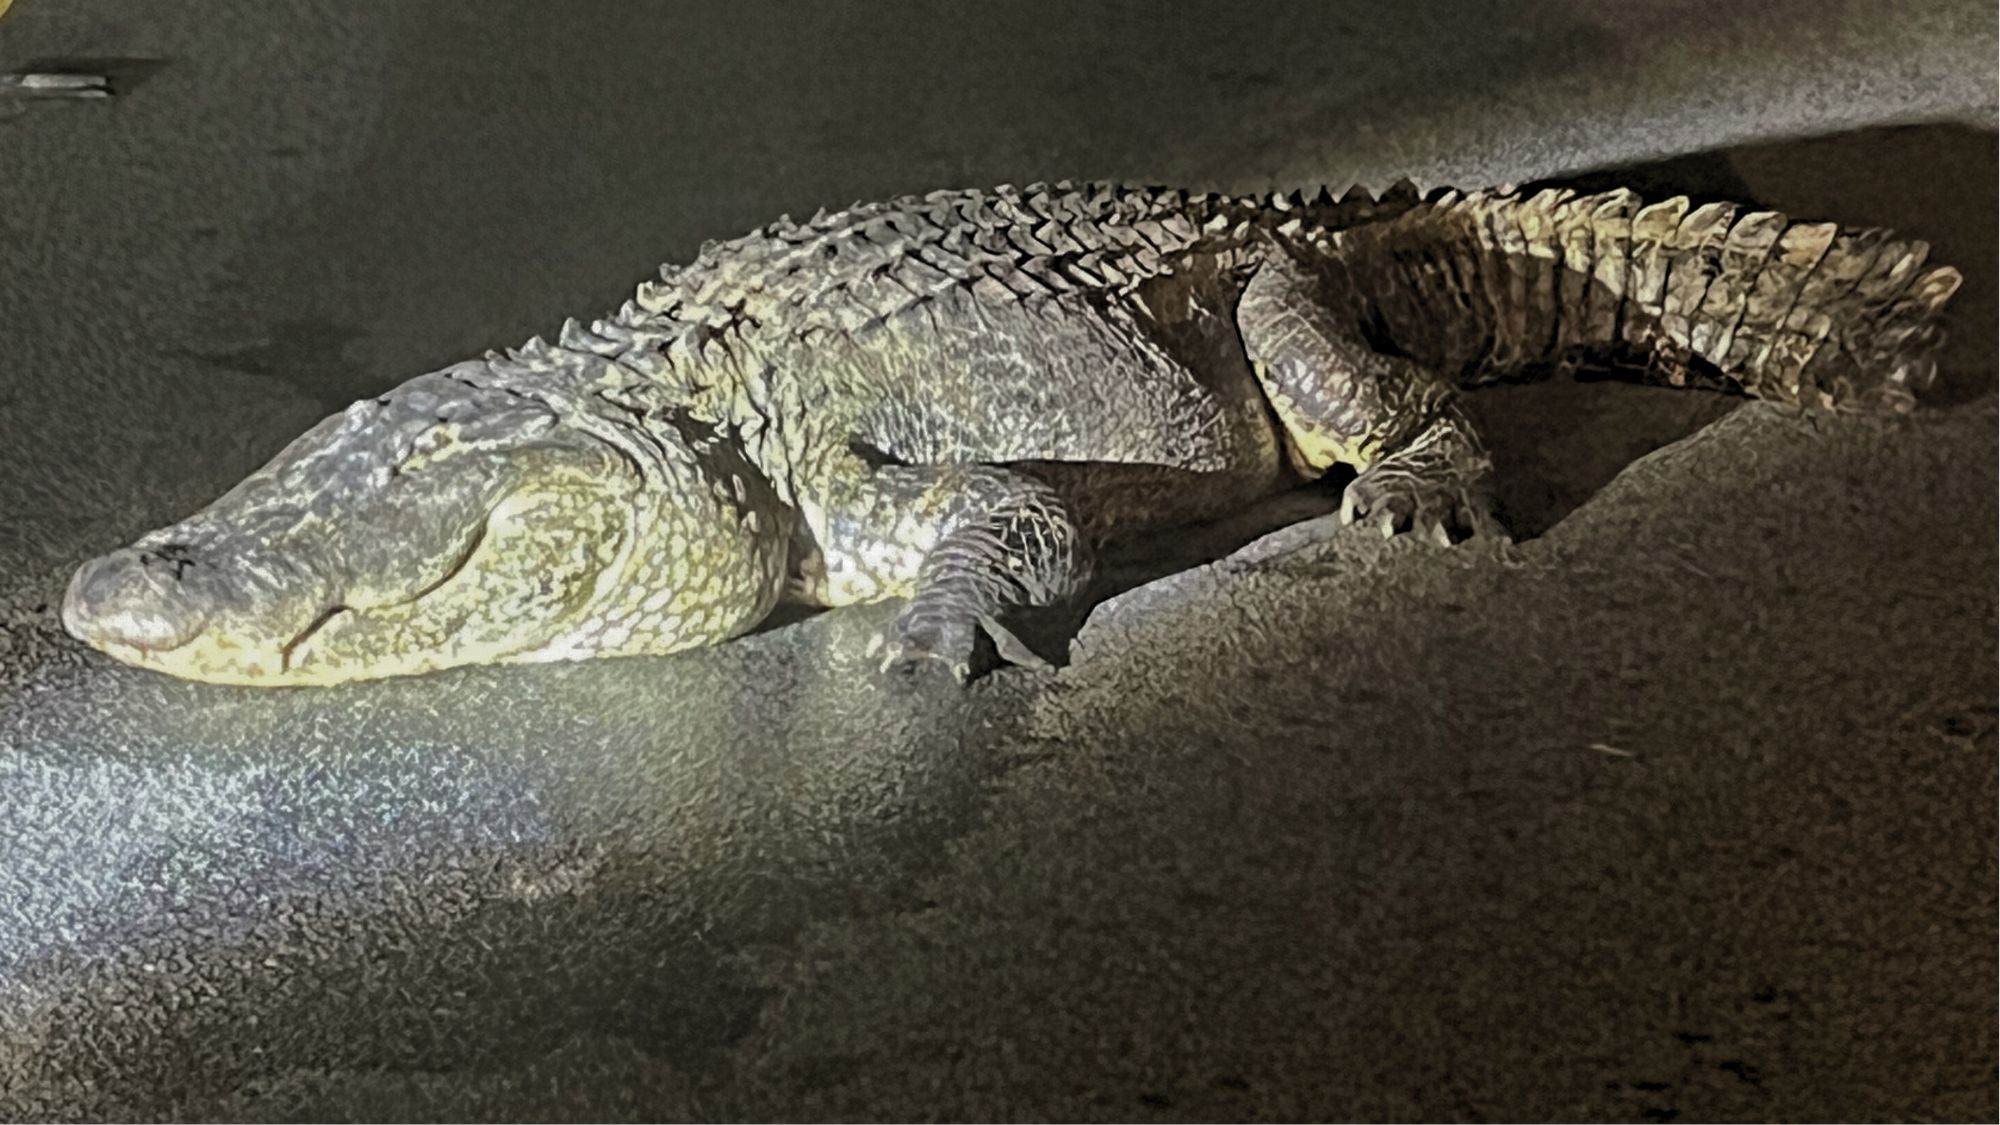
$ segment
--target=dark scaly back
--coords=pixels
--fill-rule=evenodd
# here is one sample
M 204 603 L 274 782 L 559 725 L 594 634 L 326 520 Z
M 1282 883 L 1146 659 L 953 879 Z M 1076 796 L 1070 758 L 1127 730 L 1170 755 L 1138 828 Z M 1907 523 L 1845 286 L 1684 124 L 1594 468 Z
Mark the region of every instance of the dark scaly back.
M 1669 383 L 1714 382 L 1764 398 L 1841 409 L 1907 410 L 1934 378 L 1943 332 L 1938 314 L 1962 280 L 1952 267 L 1924 268 L 1928 245 L 1883 231 L 1794 222 L 1782 214 L 1718 202 L 1695 207 L 1683 196 L 1647 206 L 1630 190 L 1583 196 L 1552 189 L 1529 196 L 1501 192 L 1437 193 L 1383 222 L 1330 232 L 1317 242 L 1350 296 L 1397 346 L 1471 384 L 1586 364 L 1631 365 Z
M 737 239 L 705 245 L 693 263 L 666 267 L 611 319 L 565 325 L 560 340 L 570 352 L 616 357 L 658 382 L 708 384 L 751 344 L 863 336 L 956 288 L 992 302 L 1033 302 L 1083 295 L 1128 293 L 1198 253 L 1227 254 L 1268 236 L 1315 248 L 1357 312 L 1393 346 L 1470 384 L 1590 363 L 1640 367 L 1659 381 L 1731 384 L 1760 397 L 1840 408 L 1906 409 L 1932 380 L 1943 335 L 1938 314 L 1961 281 L 1952 267 L 1923 268 L 1928 246 L 1879 229 L 1848 229 L 1717 203 L 1694 207 L 1684 196 L 1646 205 L 1630 190 L 1580 196 L 1556 189 L 1527 196 L 1501 191 L 1420 193 L 1406 180 L 1378 196 L 1359 190 L 1243 196 L 1095 183 L 941 191 L 819 213 L 801 224 L 786 218 Z M 508 357 L 543 363 L 554 353 L 537 339 Z
M 642 351 L 667 362 L 634 364 L 665 381 L 726 365 L 754 346 L 862 337 L 957 288 L 990 302 L 1035 302 L 1084 295 L 1129 293 L 1151 278 L 1172 272 L 1192 253 L 1224 253 L 1245 246 L 1267 231 L 1321 237 L 1337 227 L 1380 221 L 1419 204 L 1415 185 L 1400 184 L 1378 197 L 1356 189 L 1337 199 L 1323 188 L 1315 195 L 1232 196 L 1161 188 L 1063 182 L 986 190 L 949 190 L 866 203 L 796 222 L 787 217 L 736 239 L 706 244 L 692 263 L 662 268 L 660 280 L 644 284 L 616 317 L 589 326 L 565 325 L 564 344 L 610 355 Z
M 781 219 L 743 237 L 705 245 L 692 263 L 664 268 L 659 281 L 642 285 L 619 319 L 653 336 L 676 370 L 727 360 L 748 345 L 824 344 L 842 337 L 860 339 L 958 288 L 992 302 L 1038 301 L 1090 290 L 1129 287 L 1169 267 L 1166 263 L 1219 233 L 1234 220 L 1232 200 L 1173 191 L 1064 184 L 1017 189 L 942 191 L 820 212 L 804 222 Z
M 635 303 L 655 329 L 811 337 L 824 331 L 855 335 L 960 285 L 989 300 L 1013 301 L 1123 284 L 1158 272 L 1162 258 L 1182 252 L 1212 233 L 1205 225 L 1232 210 L 1226 197 L 1092 184 L 1012 189 L 945 191 L 856 205 L 798 223 L 787 217 L 742 237 L 705 246 L 692 264 L 663 269 L 660 281 L 641 286 Z

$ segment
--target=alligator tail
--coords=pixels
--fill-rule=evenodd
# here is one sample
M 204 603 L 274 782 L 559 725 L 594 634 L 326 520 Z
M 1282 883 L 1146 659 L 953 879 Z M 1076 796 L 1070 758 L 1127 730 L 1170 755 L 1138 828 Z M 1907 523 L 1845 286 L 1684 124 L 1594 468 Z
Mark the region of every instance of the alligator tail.
M 1881 230 L 1802 222 L 1729 203 L 1692 204 L 1685 196 L 1646 205 L 1630 190 L 1587 195 L 1551 189 L 1531 195 L 1437 193 L 1389 220 L 1336 231 L 1322 248 L 1370 295 L 1371 314 L 1392 340 L 1426 342 L 1407 351 L 1473 384 L 1584 366 L 1635 368 L 1652 381 L 1731 387 L 1761 398 L 1845 410 L 1908 410 L 1933 379 L 1944 335 L 1939 313 L 1963 280 L 1951 266 L 1925 269 L 1928 245 Z

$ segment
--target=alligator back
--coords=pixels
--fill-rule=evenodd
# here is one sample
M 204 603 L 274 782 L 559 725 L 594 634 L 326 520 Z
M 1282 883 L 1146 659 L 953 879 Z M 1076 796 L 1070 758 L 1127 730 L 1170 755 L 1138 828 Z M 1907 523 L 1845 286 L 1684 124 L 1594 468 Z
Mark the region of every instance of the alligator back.
M 1645 206 L 1630 190 L 1587 195 L 1549 189 L 1531 196 L 1489 192 L 1437 194 L 1380 222 L 1329 232 L 1316 242 L 1337 285 L 1386 344 L 1474 384 L 1582 365 L 1634 366 L 1665 382 L 1732 385 L 1758 397 L 1844 409 L 1907 410 L 1935 376 L 1940 310 L 1962 281 L 1950 266 L 1924 270 L 1927 244 L 1882 231 L 1793 221 L 1781 214 L 1721 202 L 1695 206 L 1684 196 Z
M 727 366 L 749 345 L 765 347 L 864 338 L 899 318 L 924 315 L 963 296 L 991 305 L 1132 293 L 1198 254 L 1253 264 L 1256 244 L 1275 238 L 1309 250 L 1381 343 L 1473 384 L 1586 365 L 1637 368 L 1660 381 L 1736 387 L 1759 397 L 1838 408 L 1907 410 L 1935 375 L 1940 310 L 1962 280 L 1950 266 L 1925 270 L 1927 244 L 1881 230 L 1792 221 L 1782 214 L 1678 197 L 1646 206 L 1634 192 L 1436 192 L 1423 197 L 1406 181 L 1381 194 L 1234 196 L 1088 182 L 945 191 L 862 204 L 797 222 L 786 218 L 737 239 L 707 244 L 692 263 L 668 267 L 612 320 L 566 329 L 566 344 L 625 354 L 636 345 L 666 363 L 641 365 L 658 379 Z
M 1330 193 L 1248 196 L 1065 181 L 1018 188 L 944 190 L 823 211 L 800 223 L 786 217 L 739 238 L 705 244 L 694 262 L 662 269 L 660 280 L 643 285 L 621 319 L 681 338 L 696 348 L 714 337 L 787 335 L 808 340 L 821 333 L 861 335 L 943 296 L 964 291 L 990 303 L 1028 303 L 1082 293 L 1130 292 L 1145 281 L 1174 271 L 1190 253 L 1224 253 L 1276 228 L 1323 234 L 1342 227 L 1382 220 L 1419 204 L 1416 189 L 1405 182 L 1377 197 L 1355 188 L 1337 200 Z

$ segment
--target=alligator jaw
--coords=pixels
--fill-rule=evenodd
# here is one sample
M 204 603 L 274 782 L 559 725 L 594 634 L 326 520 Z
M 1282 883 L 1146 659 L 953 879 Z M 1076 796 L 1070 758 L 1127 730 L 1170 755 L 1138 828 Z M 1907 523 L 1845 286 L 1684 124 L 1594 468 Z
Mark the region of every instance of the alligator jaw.
M 649 423 L 652 409 L 602 399 L 601 359 L 542 349 L 528 360 L 468 364 L 422 377 L 323 421 L 207 509 L 78 568 L 61 613 L 68 632 L 120 662 L 194 681 L 251 686 L 314 686 L 431 672 L 462 665 L 664 653 L 734 635 L 767 612 L 782 584 L 791 527 L 767 483 L 701 426 L 684 420 Z

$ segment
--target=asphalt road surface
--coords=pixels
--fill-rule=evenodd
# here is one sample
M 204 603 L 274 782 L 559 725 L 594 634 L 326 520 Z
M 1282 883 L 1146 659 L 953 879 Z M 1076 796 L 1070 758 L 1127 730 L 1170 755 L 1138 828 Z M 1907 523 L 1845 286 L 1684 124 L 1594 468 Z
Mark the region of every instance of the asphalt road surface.
M 1990 3 L 919 4 L 23 1 L 0 24 L 0 72 L 49 59 L 106 59 L 134 78 L 116 100 L 0 107 L 0 919 L 0 1116 L 11 1118 L 382 1119 L 1992 1119 L 1995 1115 L 1995 16 Z M 1061 674 L 1000 673 L 961 696 L 890 690 L 861 650 L 894 606 L 828 613 L 702 653 L 280 693 L 199 687 L 113 666 L 61 637 L 51 609 L 75 563 L 208 501 L 323 414 L 423 371 L 612 307 L 655 264 L 783 213 L 938 186 L 1090 176 L 1243 190 L 1318 181 L 1487 183 L 1614 169 L 1658 190 L 1739 193 L 1799 214 L 1902 225 L 1968 273 L 1941 395 L 1906 423 L 1813 419 L 1706 395 L 1588 383 L 1486 394 L 1520 542 L 1440 551 L 1302 525 L 1242 529 L 1091 613 Z

